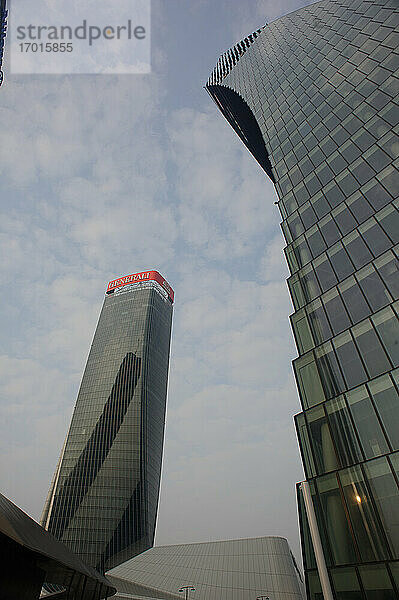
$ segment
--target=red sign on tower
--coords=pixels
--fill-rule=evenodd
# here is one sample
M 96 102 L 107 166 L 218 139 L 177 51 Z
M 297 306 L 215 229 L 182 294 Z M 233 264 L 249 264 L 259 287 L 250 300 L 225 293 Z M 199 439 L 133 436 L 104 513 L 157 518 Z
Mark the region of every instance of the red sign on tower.
M 107 294 L 108 294 L 116 289 L 130 284 L 142 282 L 147 281 L 155 281 L 160 284 L 167 293 L 169 297 L 172 302 L 174 301 L 174 291 L 165 279 L 161 275 L 158 271 L 144 271 L 146 272 L 141 272 L 124 276 L 114 280 L 111 280 L 108 284 L 107 290 Z

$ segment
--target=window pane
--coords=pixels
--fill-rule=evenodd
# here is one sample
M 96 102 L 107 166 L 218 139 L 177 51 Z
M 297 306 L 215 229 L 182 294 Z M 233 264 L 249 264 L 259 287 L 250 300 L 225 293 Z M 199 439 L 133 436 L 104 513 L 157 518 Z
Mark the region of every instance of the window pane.
M 330 211 L 330 207 L 327 201 L 320 191 L 317 195 L 313 197 L 312 201 L 312 205 L 317 215 L 318 219 L 320 219 Z
M 375 261 L 375 266 L 382 279 L 392 295 L 395 300 L 399 298 L 399 263 L 398 259 L 394 256 L 392 252 L 388 252 L 388 253 L 381 257 Z M 390 297 L 386 290 L 385 293 L 389 299 Z
M 319 344 L 325 341 L 332 336 L 331 328 L 329 324 L 323 307 L 320 299 L 317 299 L 311 304 L 307 308 L 310 324 L 314 337 Z
M 371 253 L 357 231 L 355 231 L 350 234 L 344 240 L 344 244 L 348 252 L 349 256 L 357 269 L 361 268 L 373 258 Z
M 328 415 L 332 435 L 338 455 L 343 466 L 347 466 L 362 461 L 362 456 L 360 446 L 356 437 L 355 431 L 353 427 L 348 408 L 342 396 L 326 403 L 325 405 Z
M 347 277 L 355 271 L 354 267 L 345 249 L 343 247 L 341 242 L 327 252 L 327 254 L 331 262 L 339 281 L 341 281 Z
M 365 386 L 362 386 L 357 389 L 347 393 L 346 396 L 359 438 L 361 442 L 363 450 L 367 458 L 372 458 L 388 452 L 389 448 L 376 415 Z
M 358 223 L 362 223 L 374 213 L 373 209 L 361 193 L 357 190 L 347 201 L 347 203 L 358 222 Z
M 301 267 L 308 263 L 312 258 L 307 244 L 304 238 L 294 243 L 292 247 L 298 262 Z
M 302 287 L 297 275 L 288 279 L 288 286 L 290 291 L 294 306 L 296 310 L 305 305 L 306 302 Z
M 331 474 L 318 479 L 317 484 L 322 509 L 335 564 L 344 564 L 357 562 L 355 550 L 348 524 L 337 480 L 335 474 Z
M 340 232 L 336 224 L 330 215 L 328 215 L 320 221 L 319 226 L 322 234 L 325 240 L 328 247 L 332 246 L 335 242 L 339 240 L 341 236 Z
M 397 452 L 390 455 L 390 459 L 395 473 L 396 473 L 397 478 L 399 479 L 399 452 Z
M 386 458 L 382 458 L 374 461 L 366 462 L 364 466 L 369 485 L 373 495 L 390 547 L 394 557 L 399 559 L 399 523 L 397 517 L 397 509 L 399 502 L 399 491 Z
M 377 273 L 372 265 L 368 265 L 356 274 L 356 277 L 363 292 L 373 311 L 376 311 L 389 303 L 389 299 L 385 287 Z
M 376 380 L 369 383 L 369 387 L 371 394 L 392 446 L 395 449 L 399 449 L 399 396 L 391 379 L 388 375 L 384 375 Z
M 291 274 L 295 273 L 300 267 L 297 260 L 296 256 L 293 251 L 292 247 L 288 246 L 284 250 L 289 269 Z
M 319 375 L 314 360 L 313 355 L 309 354 L 294 361 L 294 369 L 297 375 L 299 389 L 304 407 L 309 407 L 325 400 L 325 398 Z
M 393 590 L 385 565 L 369 565 L 366 567 L 359 567 L 360 574 L 365 591 L 365 593 L 367 600 L 396 600 L 397 598 L 396 594 Z
M 302 547 L 304 555 L 304 563 L 305 569 L 312 569 L 316 568 L 316 564 L 312 541 L 311 539 L 310 530 L 306 513 L 302 492 L 299 485 L 297 485 L 297 493 L 298 509 L 301 533 L 302 533 Z
M 393 243 L 399 243 L 399 212 L 391 205 L 389 205 L 380 213 L 376 217 L 382 227 L 391 239 Z
M 307 206 L 300 209 L 299 212 L 302 221 L 306 229 L 310 228 L 317 220 L 317 218 L 311 205 L 309 203 Z
M 307 238 L 308 244 L 312 253 L 313 257 L 315 257 L 322 253 L 326 249 L 326 245 L 324 241 L 318 228 L 316 226 L 313 230 L 308 232 Z
M 331 207 L 333 208 L 340 204 L 345 198 L 344 194 L 342 192 L 335 182 L 334 180 L 324 188 L 324 192 Z
M 331 264 L 326 256 L 322 256 L 314 261 L 314 268 L 321 286 L 322 291 L 326 291 L 330 288 L 337 283 L 337 279 L 332 268 Z
M 394 562 L 396 563 L 390 563 L 390 565 L 389 566 L 394 580 L 398 589 L 399 589 L 399 562 Z
M 366 320 L 352 328 L 352 332 L 361 355 L 365 364 L 370 377 L 374 377 L 383 373 L 390 369 L 391 367 L 385 352 L 370 321 Z
M 314 477 L 317 473 L 315 465 L 312 454 L 308 433 L 304 415 L 303 412 L 295 417 L 296 426 L 304 464 L 306 477 L 310 478 Z
M 325 307 L 326 312 L 332 327 L 334 335 L 340 333 L 349 327 L 350 327 L 351 323 L 341 298 L 338 293 L 338 289 L 334 288 L 325 294 L 322 299 Z
M 359 231 L 363 239 L 364 239 L 374 255 L 375 256 L 379 256 L 383 252 L 387 250 L 392 246 L 392 242 L 390 240 L 386 235 L 379 224 L 373 219 L 360 227 Z
M 357 282 L 353 276 L 348 279 L 337 287 L 341 293 L 345 306 L 351 318 L 353 323 L 357 323 L 370 314 L 370 309 L 361 291 Z
M 348 389 L 354 387 L 367 380 L 367 376 L 352 338 L 349 332 L 345 332 L 334 339 L 334 345 L 338 358 L 339 363 L 343 372 Z
M 359 550 L 363 561 L 384 560 L 388 555 L 381 532 L 381 527 L 371 501 L 369 495 L 363 476 L 361 469 L 357 466 L 340 472 L 340 478 L 354 534 L 357 541 Z
M 292 325 L 300 353 L 302 354 L 306 352 L 312 348 L 314 344 L 308 322 L 306 317 L 307 316 L 303 314 L 303 310 L 301 313 L 293 315 L 292 320 Z
M 321 588 L 319 577 L 317 571 L 313 572 L 310 572 L 307 574 L 308 584 L 310 596 L 310 600 L 323 600 L 324 597 Z
M 312 300 L 318 296 L 321 292 L 314 271 L 310 265 L 304 268 L 300 277 L 302 284 L 305 296 L 308 302 Z
M 354 229 L 357 225 L 356 221 L 347 206 L 344 204 L 336 209 L 333 213 L 334 220 L 335 220 L 343 235 L 345 235 Z
M 306 418 L 308 423 L 309 431 L 313 453 L 315 459 L 318 472 L 320 474 L 339 468 L 334 449 L 326 417 L 324 411 L 323 406 L 319 406 L 306 412 Z
M 291 233 L 294 239 L 300 235 L 304 232 L 304 228 L 297 213 L 294 214 L 288 218 L 287 223 L 289 227 Z
M 341 393 L 346 388 L 334 353 L 332 347 L 331 342 L 328 342 L 315 350 L 315 356 L 320 375 L 321 381 L 327 398 L 331 398 Z
M 363 600 L 363 595 L 360 588 L 356 573 L 354 568 L 345 567 L 345 568 L 336 569 L 331 571 L 332 580 L 337 600 Z
M 385 349 L 394 366 L 394 367 L 399 366 L 399 327 L 398 318 L 392 309 L 390 307 L 380 312 L 372 317 L 373 322 L 382 340 Z
M 393 200 L 392 199 L 384 188 L 379 183 L 374 180 L 372 180 L 363 187 L 361 191 L 370 203 L 373 208 L 377 211 Z

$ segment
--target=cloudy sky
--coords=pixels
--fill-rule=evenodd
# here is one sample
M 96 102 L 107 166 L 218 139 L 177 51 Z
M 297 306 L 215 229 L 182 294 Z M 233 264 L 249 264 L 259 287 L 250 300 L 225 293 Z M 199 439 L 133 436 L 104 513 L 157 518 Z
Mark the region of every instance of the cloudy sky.
M 202 88 L 220 53 L 259 26 L 310 2 L 303 0 L 241 0 L 154 0 L 152 4 L 152 74 L 143 75 L 8 76 L 0 92 L 0 188 L 2 213 L 0 224 L 1 277 L 3 284 L 0 361 L 0 491 L 38 520 L 72 413 L 82 373 L 108 281 L 122 274 L 157 268 L 176 289 L 164 461 L 156 544 L 163 544 L 266 535 L 286 536 L 299 558 L 295 482 L 303 477 L 293 423 L 299 405 L 290 363 L 296 354 L 287 316 L 293 311 L 285 281 L 287 275 L 274 188 Z

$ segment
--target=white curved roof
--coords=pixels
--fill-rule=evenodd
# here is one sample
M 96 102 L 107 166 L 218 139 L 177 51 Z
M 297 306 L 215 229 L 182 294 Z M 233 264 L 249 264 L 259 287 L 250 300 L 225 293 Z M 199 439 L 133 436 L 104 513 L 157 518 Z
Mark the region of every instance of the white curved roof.
M 118 566 L 107 573 L 107 577 L 117 589 L 119 593 L 114 598 L 130 598 L 135 600 L 141 598 L 184 598 L 178 591 L 182 586 L 189 585 L 195 587 L 195 592 L 190 592 L 190 600 L 253 600 L 260 595 L 269 596 L 271 600 L 303 600 L 302 586 L 294 560 L 286 539 L 278 537 L 261 537 L 255 538 L 155 547 Z

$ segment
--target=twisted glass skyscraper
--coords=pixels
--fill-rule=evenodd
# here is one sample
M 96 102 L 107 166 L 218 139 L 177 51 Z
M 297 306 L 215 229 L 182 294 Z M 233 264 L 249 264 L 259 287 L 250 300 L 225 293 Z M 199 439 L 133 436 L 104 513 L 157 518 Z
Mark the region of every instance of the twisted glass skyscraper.
M 151 547 L 153 543 L 157 511 L 163 443 L 173 297 L 173 291 L 160 274 L 155 271 L 146 271 L 110 281 L 87 362 L 68 434 L 42 515 L 41 524 L 74 551 L 87 564 L 103 571 L 111 568 Z
M 399 599 L 399 325 L 399 266 L 398 159 L 399 85 L 398 74 L 399 9 L 397 0 L 324 0 L 299 10 L 261 28 L 223 54 L 205 86 L 228 121 L 275 184 L 286 242 L 286 255 L 291 274 L 288 283 L 295 310 L 291 320 L 299 355 L 293 365 L 303 411 L 296 420 L 304 467 L 310 489 L 333 597 L 341 600 Z M 323 598 L 303 501 L 300 494 L 299 501 L 303 551 L 309 599 Z

